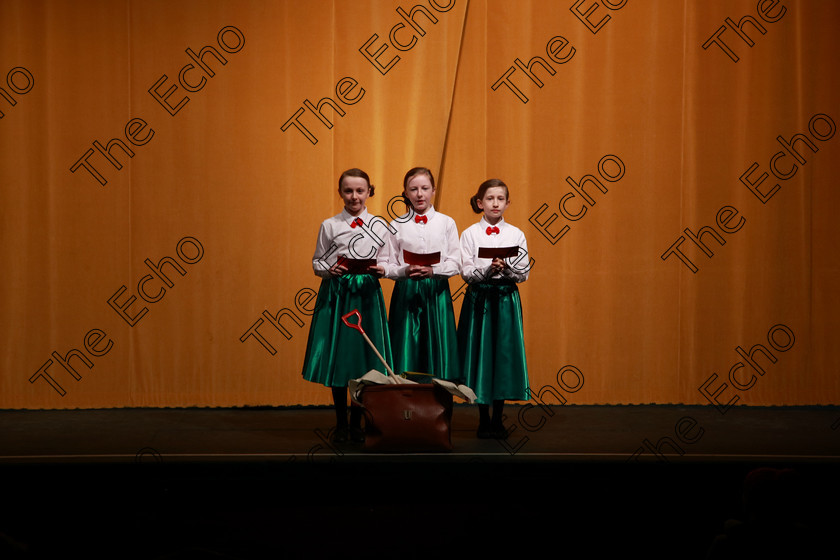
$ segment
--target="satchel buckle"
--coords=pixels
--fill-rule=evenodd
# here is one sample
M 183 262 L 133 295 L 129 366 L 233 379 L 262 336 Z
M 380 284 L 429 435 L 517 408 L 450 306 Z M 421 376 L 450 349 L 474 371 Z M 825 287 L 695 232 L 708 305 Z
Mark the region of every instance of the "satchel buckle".
M 409 409 L 405 409 L 403 412 L 404 421 L 405 420 L 411 420 L 412 412 L 413 411 Z

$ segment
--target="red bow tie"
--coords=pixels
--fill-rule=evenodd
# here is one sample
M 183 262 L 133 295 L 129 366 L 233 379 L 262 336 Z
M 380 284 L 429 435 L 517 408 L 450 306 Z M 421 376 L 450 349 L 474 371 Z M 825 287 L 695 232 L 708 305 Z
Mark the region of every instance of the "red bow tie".
M 499 234 L 499 228 L 495 226 L 491 226 L 493 227 L 487 227 L 486 232 L 487 235 L 491 235 L 493 233 Z
M 362 219 L 357 217 L 352 223 L 351 221 L 350 227 L 353 228 L 357 227 L 358 226 L 363 226 L 363 222 Z
M 421 223 L 426 224 L 427 222 L 427 216 L 423 215 L 417 215 L 419 216 L 415 216 L 415 222 L 417 223 Z

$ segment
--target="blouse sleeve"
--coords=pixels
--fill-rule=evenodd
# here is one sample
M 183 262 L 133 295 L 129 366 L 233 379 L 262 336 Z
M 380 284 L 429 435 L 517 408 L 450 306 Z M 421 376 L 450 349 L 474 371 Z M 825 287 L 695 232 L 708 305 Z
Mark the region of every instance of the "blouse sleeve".
M 400 245 L 398 241 L 399 231 L 399 225 L 392 223 L 391 225 L 397 229 L 397 233 L 388 235 L 385 245 L 380 252 L 381 257 L 378 260 L 378 264 L 384 267 L 385 273 L 385 277 L 394 280 L 406 277 L 406 272 L 407 266 L 400 263 L 399 257 L 400 253 Z
M 332 241 L 332 237 L 328 230 L 326 222 L 321 224 L 316 243 L 316 246 L 312 264 L 314 272 L 317 276 L 324 278 L 330 277 L 329 269 L 335 261 L 337 257 L 336 253 L 337 247 Z
M 432 266 L 434 275 L 448 277 L 458 275 L 461 269 L 461 253 L 456 223 L 450 218 L 448 221 L 445 232 L 445 246 L 441 252 L 441 262 Z
M 519 248 L 518 256 L 506 259 L 507 266 L 502 273 L 505 277 L 514 280 L 517 284 L 527 280 L 534 261 L 529 255 L 527 249 L 527 242 L 524 234 L 520 231 L 518 236 L 518 240 L 517 244 Z
M 489 274 L 489 266 L 483 266 L 479 265 L 477 255 L 476 237 L 472 234 L 473 228 L 469 228 L 462 233 L 460 242 L 461 258 L 461 277 L 468 283 L 480 282 Z

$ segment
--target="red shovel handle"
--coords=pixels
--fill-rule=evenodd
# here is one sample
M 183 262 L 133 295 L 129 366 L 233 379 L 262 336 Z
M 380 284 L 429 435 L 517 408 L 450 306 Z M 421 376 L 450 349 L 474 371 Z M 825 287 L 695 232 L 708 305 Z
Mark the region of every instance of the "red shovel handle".
M 364 337 L 367 342 L 380 360 L 384 365 L 390 376 L 396 378 L 396 376 L 391 368 L 364 331 L 361 324 L 362 319 L 358 309 L 354 309 L 354 310 L 342 316 L 341 318 L 345 325 L 359 331 Z M 353 316 L 357 316 L 358 322 L 356 323 L 351 323 L 348 319 Z
M 342 320 L 346 326 L 353 328 L 364 334 L 366 334 L 361 325 L 361 316 L 358 310 L 354 308 L 354 310 L 342 316 Z M 358 320 L 358 323 L 352 323 L 348 321 L 348 318 L 352 316 L 356 316 Z

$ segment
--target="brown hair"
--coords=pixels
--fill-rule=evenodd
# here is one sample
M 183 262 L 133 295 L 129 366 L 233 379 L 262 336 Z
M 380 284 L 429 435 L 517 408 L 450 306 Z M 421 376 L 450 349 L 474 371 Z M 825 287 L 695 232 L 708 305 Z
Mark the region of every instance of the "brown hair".
M 423 174 L 428 175 L 431 185 L 434 190 L 435 184 L 433 175 L 431 171 L 427 168 L 423 167 L 414 167 L 407 172 L 404 178 L 403 184 L 405 189 L 409 180 L 414 176 Z
M 338 188 L 339 194 L 341 191 L 341 186 L 342 182 L 345 177 L 350 177 L 363 178 L 367 182 L 369 189 L 369 196 L 372 197 L 374 196 L 375 186 L 371 184 L 368 174 L 362 170 L 357 168 L 353 168 L 347 170 L 342 173 L 338 181 Z
M 483 182 L 479 187 L 477 193 L 470 198 L 470 205 L 474 213 L 480 214 L 482 211 L 478 206 L 477 201 L 483 198 L 489 188 L 498 187 L 503 187 L 505 190 L 507 200 L 510 198 L 508 186 L 500 179 L 490 179 Z

